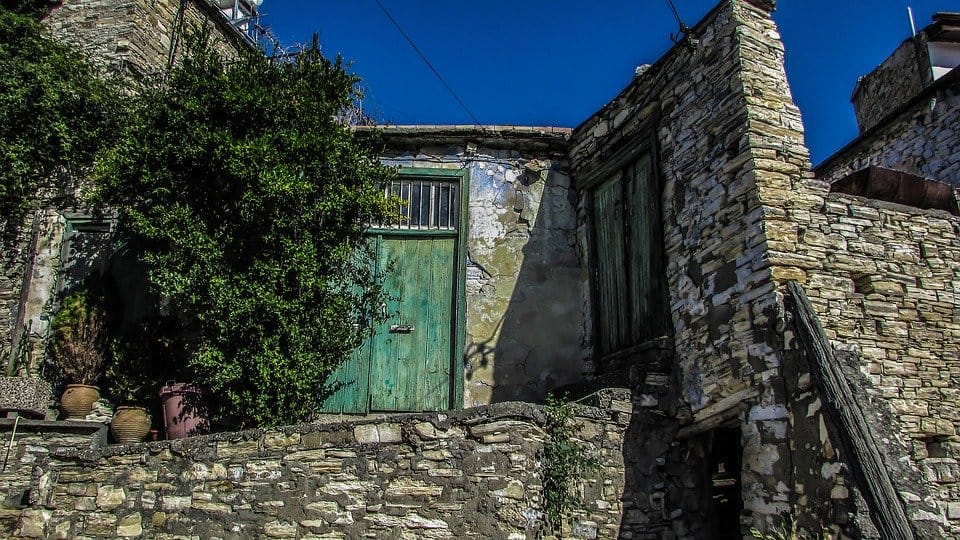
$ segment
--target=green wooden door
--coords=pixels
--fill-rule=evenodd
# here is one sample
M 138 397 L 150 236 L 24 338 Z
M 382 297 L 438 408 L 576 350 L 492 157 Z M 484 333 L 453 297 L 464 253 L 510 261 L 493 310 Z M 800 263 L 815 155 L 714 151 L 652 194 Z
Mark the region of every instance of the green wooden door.
M 448 177 L 402 177 L 391 186 L 391 193 L 400 196 L 406 202 L 401 223 L 390 227 L 373 227 L 369 236 L 377 255 L 378 270 L 383 274 L 387 299 L 382 308 L 387 318 L 374 326 L 366 343 L 333 373 L 328 386 L 331 393 L 324 402 L 323 411 L 330 413 L 361 413 L 383 411 L 437 411 L 456 407 L 459 389 L 455 383 L 458 375 L 456 360 L 462 347 L 458 334 L 462 332 L 461 234 L 459 230 L 461 207 L 460 192 L 462 184 L 459 176 L 452 179 Z
M 379 257 L 381 268 L 387 268 L 388 275 L 385 283 L 389 296 L 386 309 L 388 319 L 374 328 L 370 374 L 370 409 L 374 411 L 428 411 L 450 409 L 452 364 L 451 357 L 455 319 L 453 311 L 456 243 L 456 237 L 382 236 L 379 243 Z

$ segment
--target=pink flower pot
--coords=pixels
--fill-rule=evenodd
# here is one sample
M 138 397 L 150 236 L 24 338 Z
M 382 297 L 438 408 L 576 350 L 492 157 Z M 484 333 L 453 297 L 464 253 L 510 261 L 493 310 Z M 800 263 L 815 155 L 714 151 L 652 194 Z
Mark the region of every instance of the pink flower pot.
M 165 431 L 167 439 L 178 439 L 208 433 L 210 428 L 207 408 L 203 403 L 203 390 L 196 386 L 184 383 L 175 383 L 171 382 L 161 388 L 159 395 L 162 405 Z

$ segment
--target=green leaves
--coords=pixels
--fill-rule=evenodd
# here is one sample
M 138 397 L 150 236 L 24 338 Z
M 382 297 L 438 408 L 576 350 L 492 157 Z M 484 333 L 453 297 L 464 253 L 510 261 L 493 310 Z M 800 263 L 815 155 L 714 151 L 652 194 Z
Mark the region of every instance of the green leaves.
M 570 519 L 575 511 L 581 507 L 582 503 L 575 491 L 576 482 L 584 476 L 597 470 L 600 466 L 599 462 L 587 452 L 583 444 L 574 438 L 575 423 L 573 405 L 552 395 L 547 395 L 545 410 L 547 420 L 545 425 L 548 435 L 542 451 L 543 472 L 544 524 L 547 530 L 541 532 L 560 533 L 565 519 Z
M 0 232 L 5 238 L 20 226 L 26 212 L 36 205 L 41 195 L 49 196 L 65 191 L 77 182 L 90 167 L 98 150 L 112 141 L 121 117 L 121 101 L 116 82 L 103 79 L 82 55 L 66 45 L 45 35 L 36 15 L 37 2 L 5 2 L 4 6 L 14 4 L 21 12 L 0 7 Z
M 381 190 L 393 172 L 380 165 L 376 155 L 334 118 L 353 100 L 356 78 L 345 71 L 341 59 L 329 60 L 315 51 L 304 52 L 291 62 L 275 63 L 258 52 L 245 52 L 227 62 L 200 36 L 194 36 L 180 65 L 140 94 L 119 140 L 98 164 L 99 202 L 118 210 L 121 241 L 144 247 L 143 258 L 150 267 L 150 279 L 166 302 L 165 313 L 188 331 L 176 336 L 186 357 L 179 359 L 200 383 L 221 399 L 215 406 L 221 417 L 246 424 L 271 425 L 307 420 L 318 409 L 327 375 L 360 343 L 379 304 L 377 277 L 363 249 L 364 223 L 385 217 L 386 203 Z

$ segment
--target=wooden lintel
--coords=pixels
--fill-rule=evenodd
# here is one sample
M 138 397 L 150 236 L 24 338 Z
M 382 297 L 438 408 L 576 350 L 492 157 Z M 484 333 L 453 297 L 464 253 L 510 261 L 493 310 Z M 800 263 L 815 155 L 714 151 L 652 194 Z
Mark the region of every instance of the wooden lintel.
M 687 439 L 692 437 L 720 427 L 723 427 L 729 423 L 734 423 L 741 413 L 749 409 L 749 405 L 745 403 L 740 403 L 719 413 L 700 421 L 697 421 L 680 429 L 677 434 L 677 439 Z
M 737 406 L 738 404 L 748 402 L 756 399 L 759 395 L 758 389 L 752 386 L 750 386 L 725 397 L 695 412 L 693 422 L 694 424 L 705 421 L 712 417 L 722 413 Z

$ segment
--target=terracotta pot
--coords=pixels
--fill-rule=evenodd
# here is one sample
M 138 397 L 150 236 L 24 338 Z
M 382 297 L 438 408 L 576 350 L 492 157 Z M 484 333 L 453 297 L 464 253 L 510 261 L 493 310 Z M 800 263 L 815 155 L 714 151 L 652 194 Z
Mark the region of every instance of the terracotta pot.
M 69 384 L 63 394 L 60 401 L 62 411 L 66 419 L 71 420 L 83 420 L 93 410 L 93 405 L 100 397 L 99 392 L 99 388 L 95 386 L 76 384 Z
M 120 406 L 116 410 L 110 425 L 111 431 L 118 442 L 125 444 L 142 442 L 150 431 L 151 421 L 146 409 L 142 407 L 130 406 Z
M 209 433 L 209 423 L 208 412 L 203 403 L 203 390 L 196 386 L 184 383 L 169 383 L 160 389 L 159 395 L 161 399 L 164 417 L 164 426 L 167 439 L 177 439 Z

